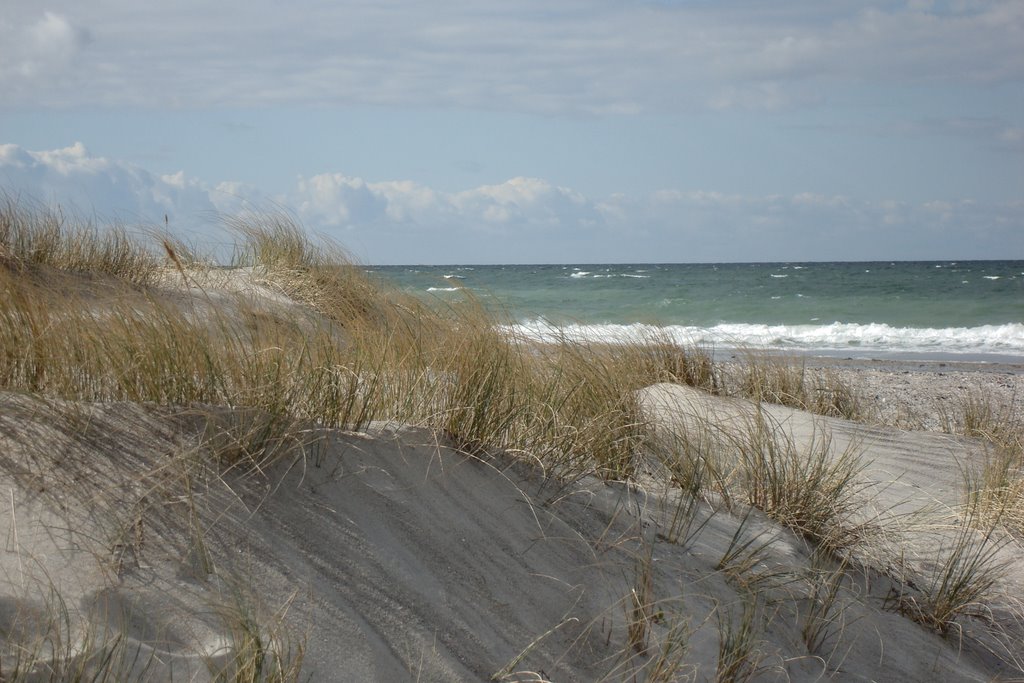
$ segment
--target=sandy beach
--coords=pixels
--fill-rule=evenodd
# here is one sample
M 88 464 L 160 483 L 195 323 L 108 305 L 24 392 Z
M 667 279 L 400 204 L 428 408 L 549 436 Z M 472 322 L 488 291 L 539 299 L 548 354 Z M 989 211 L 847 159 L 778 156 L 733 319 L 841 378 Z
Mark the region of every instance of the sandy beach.
M 1020 368 L 835 360 L 787 367 L 816 392 L 846 386 L 859 399 L 864 417 L 856 421 L 751 399 L 737 390 L 747 366 L 733 360 L 714 365 L 719 391 L 695 351 L 667 345 L 593 349 L 579 344 L 522 352 L 477 318 L 430 319 L 408 299 L 391 299 L 305 251 L 285 268 L 268 256 L 228 272 L 184 263 L 168 248 L 172 264 L 153 279 L 144 260 L 131 287 L 22 265 L 5 253 L 0 408 L 0 486 L 6 535 L 0 558 L 0 668 L 4 680 L 217 681 L 992 681 L 1024 678 L 1024 545 L 1009 513 L 1020 510 L 1018 457 L 987 437 L 960 434 L 964 405 L 983 405 L 1000 429 L 1019 419 Z M 88 283 L 88 300 L 71 294 Z
M 869 404 L 872 411 L 869 422 L 914 430 L 941 431 L 963 399 L 973 396 L 982 396 L 989 400 L 995 412 L 1019 421 L 1024 415 L 1024 364 L 945 360 L 881 359 L 876 360 L 815 356 L 793 358 L 793 363 L 805 366 L 810 373 L 832 373 L 842 382 L 850 386 Z M 724 361 L 723 368 L 725 374 L 736 374 L 735 362 Z

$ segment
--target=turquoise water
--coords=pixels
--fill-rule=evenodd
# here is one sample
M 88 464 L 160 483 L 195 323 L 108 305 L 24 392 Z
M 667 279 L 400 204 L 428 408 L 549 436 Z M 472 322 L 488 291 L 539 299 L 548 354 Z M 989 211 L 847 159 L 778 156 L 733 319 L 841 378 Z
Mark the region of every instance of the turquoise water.
M 440 300 L 457 301 L 467 291 L 490 305 L 503 308 L 520 331 L 540 339 L 557 332 L 613 342 L 654 326 L 683 340 L 722 346 L 752 346 L 803 351 L 844 352 L 870 357 L 897 353 L 1024 357 L 1024 261 L 951 262 L 568 265 L 522 266 L 391 266 L 370 269 L 407 291 Z

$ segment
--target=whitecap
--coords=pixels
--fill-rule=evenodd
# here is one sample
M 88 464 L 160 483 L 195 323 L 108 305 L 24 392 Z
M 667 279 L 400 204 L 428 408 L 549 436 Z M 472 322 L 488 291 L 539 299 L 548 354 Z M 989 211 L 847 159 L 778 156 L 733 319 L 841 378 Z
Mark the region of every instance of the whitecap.
M 592 274 L 588 271 L 577 270 L 577 271 L 570 274 L 570 277 L 575 278 L 582 278 Z
M 775 278 L 787 278 L 789 274 L 770 274 L 770 277 Z
M 681 344 L 695 343 L 713 346 L 739 346 L 799 350 L 838 350 L 857 348 L 862 351 L 984 354 L 988 353 L 1024 355 L 1024 324 L 1012 323 L 972 327 L 930 328 L 895 327 L 882 323 L 859 324 L 835 322 L 828 324 L 780 325 L 740 323 L 724 323 L 708 327 L 678 325 L 662 327 L 640 324 L 602 324 L 555 326 L 542 319 L 525 321 L 503 329 L 536 341 L 556 342 L 564 339 L 604 343 L 633 343 L 666 334 Z
M 983 276 L 982 275 L 983 279 L 992 280 L 999 280 L 1001 276 Z
M 428 287 L 426 291 L 431 292 L 455 292 L 461 289 L 457 287 Z

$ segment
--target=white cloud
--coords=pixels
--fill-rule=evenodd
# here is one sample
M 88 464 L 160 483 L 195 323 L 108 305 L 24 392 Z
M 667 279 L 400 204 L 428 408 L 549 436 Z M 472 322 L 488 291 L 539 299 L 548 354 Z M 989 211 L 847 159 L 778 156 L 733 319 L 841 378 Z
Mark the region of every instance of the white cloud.
M 569 189 L 555 186 L 541 179 L 517 177 L 496 185 L 489 185 L 452 193 L 439 192 L 410 181 L 367 182 L 360 178 L 334 173 L 299 179 L 296 190 L 288 199 L 303 218 L 315 223 L 335 227 L 352 227 L 360 225 L 408 224 L 428 228 L 443 226 L 462 228 L 474 225 L 492 232 L 518 232 L 533 228 L 556 227 L 567 229 L 576 224 L 593 219 L 599 210 L 579 193 Z
M 387 196 L 372 188 L 362 178 L 350 177 L 340 173 L 316 175 L 308 179 L 299 178 L 296 196 L 298 210 L 300 214 L 326 226 L 346 226 L 355 223 L 367 223 L 376 221 L 386 214 L 388 202 Z
M 65 16 L 46 11 L 41 19 L 29 28 L 28 33 L 32 41 L 32 46 L 37 54 L 44 54 L 59 59 L 67 59 L 86 42 L 87 34 L 81 30 L 74 27 Z
M 274 200 L 268 197 L 257 188 L 248 184 L 235 181 L 221 181 L 208 191 L 209 199 L 218 212 L 227 215 L 234 215 L 245 211 L 249 211 L 271 204 Z
M 26 91 L 33 91 L 32 82 L 41 79 L 54 79 L 71 66 L 76 58 L 91 40 L 89 31 L 75 24 L 64 14 L 46 11 L 40 16 L 26 16 L 15 11 L 11 15 L 16 21 L 0 22 L 0 85 L 11 87 L 18 85 Z M 20 89 L 14 93 L 15 97 L 24 90 Z
M 400 223 L 415 220 L 416 215 L 423 215 L 431 211 L 439 202 L 439 195 L 431 189 L 412 181 L 387 181 L 373 184 L 373 188 L 386 202 L 386 214 L 389 219 Z
M 794 206 L 815 207 L 838 208 L 848 206 L 849 201 L 846 197 L 840 196 L 827 196 L 815 193 L 809 193 L 805 192 L 794 195 L 791 201 Z
M 155 224 L 162 223 L 165 215 L 172 221 L 184 224 L 209 223 L 217 210 L 205 185 L 181 172 L 160 177 L 134 165 L 93 155 L 77 141 L 69 147 L 43 151 L 30 151 L 13 144 L 0 145 L 0 190 L 12 196 L 24 196 L 32 200 L 61 205 L 106 219 Z
M 541 179 L 517 177 L 497 185 L 484 186 L 450 195 L 446 200 L 454 211 L 468 217 L 476 217 L 481 221 L 497 224 L 517 224 L 521 226 L 561 226 L 567 229 L 582 220 L 590 218 L 595 209 L 582 195 L 569 189 L 555 186 Z
M 813 260 L 852 260 L 898 258 L 988 258 L 1024 255 L 1024 232 L 1011 227 L 1024 225 L 1024 205 L 984 205 L 970 200 L 914 202 L 895 200 L 871 202 L 844 196 L 813 193 L 758 196 L 702 190 L 663 189 L 641 196 L 617 194 L 595 199 L 537 178 L 514 178 L 502 183 L 447 194 L 407 182 L 374 183 L 347 176 L 318 176 L 320 182 L 301 181 L 291 201 L 307 225 L 343 227 L 342 240 L 353 240 L 358 251 L 370 262 L 503 262 Z M 371 200 L 373 211 L 359 210 Z
M 57 150 L 30 151 L 16 145 L 0 145 L 0 189 L 10 194 L 69 206 L 107 218 L 158 224 L 167 213 L 172 226 L 190 239 L 218 246 L 225 238 L 217 226 L 215 212 L 291 208 L 308 229 L 333 237 L 372 263 L 744 261 L 1024 258 L 1024 201 L 990 205 L 967 198 L 912 202 L 894 198 L 875 202 L 845 196 L 810 193 L 759 196 L 703 190 L 668 188 L 641 195 L 614 194 L 595 198 L 538 178 L 518 178 L 455 192 L 444 192 L 410 181 L 371 181 L 337 172 L 298 178 L 291 192 L 270 202 L 253 188 L 230 180 L 210 185 L 181 171 L 160 176 L 125 162 L 92 155 L 79 143 Z
M 76 142 L 69 147 L 50 151 L 26 152 L 27 156 L 33 160 L 35 165 L 41 168 L 47 168 L 62 176 L 70 176 L 76 174 L 96 174 L 110 169 L 111 165 L 109 161 L 101 157 L 92 157 L 81 142 Z

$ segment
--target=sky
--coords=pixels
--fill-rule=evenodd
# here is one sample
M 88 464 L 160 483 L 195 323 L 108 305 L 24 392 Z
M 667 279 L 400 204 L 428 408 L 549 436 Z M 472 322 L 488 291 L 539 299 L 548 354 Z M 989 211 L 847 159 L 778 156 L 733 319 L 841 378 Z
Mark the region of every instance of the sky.
M 155 4 L 120 0 L 4 0 L 0 26 L 0 191 L 19 202 L 55 205 L 88 218 L 142 228 L 165 224 L 192 242 L 215 249 L 231 240 L 222 228 L 226 216 L 285 211 L 312 233 L 329 237 L 367 264 L 558 263 L 1024 259 L 1024 1 L 870 2 L 847 0 L 437 0 L 429 3 L 406 0 L 169 0 Z

